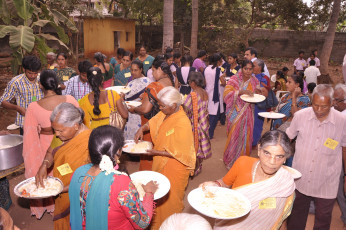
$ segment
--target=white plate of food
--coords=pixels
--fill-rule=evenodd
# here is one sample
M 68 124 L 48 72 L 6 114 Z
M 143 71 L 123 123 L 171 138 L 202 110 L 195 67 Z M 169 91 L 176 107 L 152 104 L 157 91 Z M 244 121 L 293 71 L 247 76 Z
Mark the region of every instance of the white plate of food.
M 21 127 L 19 127 L 19 126 L 15 124 L 12 124 L 6 127 L 8 128 L 6 129 L 11 130 L 15 130 Z
M 291 173 L 294 179 L 297 179 L 301 177 L 302 175 L 299 171 L 291 167 L 283 165 L 282 167 L 287 170 Z
M 253 103 L 258 103 L 263 101 L 267 98 L 264 96 L 259 94 L 255 94 L 252 96 L 246 95 L 248 94 L 244 94 L 240 96 L 241 99 L 246 102 Z
M 206 189 L 198 188 L 191 191 L 188 196 L 188 201 L 192 207 L 201 213 L 209 217 L 220 219 L 234 219 L 239 218 L 245 215 L 250 212 L 251 208 L 251 204 L 248 198 L 239 192 L 235 190 L 230 189 L 221 187 L 208 186 L 204 188 Z
M 274 119 L 280 119 L 285 117 L 286 115 L 281 113 L 273 112 L 259 112 L 258 115 L 265 118 Z
M 158 188 L 156 192 L 154 194 L 154 200 L 160 199 L 168 193 L 170 189 L 170 182 L 167 177 L 160 173 L 152 171 L 140 171 L 134 173 L 130 175 L 131 180 L 136 187 L 139 194 L 141 200 L 143 200 L 145 193 L 142 187 L 142 184 L 146 184 L 151 181 L 153 181 L 157 183 L 158 184 Z
M 32 199 L 39 199 L 51 197 L 55 196 L 61 193 L 63 189 L 63 184 L 61 180 L 57 178 L 50 176 L 48 176 L 44 181 L 45 188 L 41 187 L 41 185 L 38 189 L 35 182 L 35 177 L 32 177 L 25 180 L 16 185 L 14 189 L 14 193 L 18 196 L 23 198 Z
M 106 88 L 106 90 L 111 90 L 115 91 L 119 94 L 123 93 L 125 94 L 131 91 L 131 88 L 130 88 L 126 86 L 114 86 Z
M 136 144 L 134 140 L 126 140 L 124 145 L 122 151 L 133 154 L 140 154 L 148 152 L 146 151 L 152 149 L 153 147 L 152 143 L 147 141 L 140 141 L 137 143 Z
M 143 103 L 139 101 L 125 101 L 125 104 L 128 106 L 138 107 L 139 106 Z

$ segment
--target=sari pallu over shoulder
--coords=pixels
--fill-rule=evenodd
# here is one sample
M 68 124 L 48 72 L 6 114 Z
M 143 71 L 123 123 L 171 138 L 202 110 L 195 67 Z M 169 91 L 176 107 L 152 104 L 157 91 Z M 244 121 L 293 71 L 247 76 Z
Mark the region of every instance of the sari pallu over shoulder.
M 250 200 L 251 204 L 251 210 L 249 214 L 241 218 L 232 220 L 215 220 L 214 230 L 218 230 L 235 229 L 244 230 L 257 229 L 266 230 L 279 229 L 284 219 L 289 215 L 293 205 L 295 185 L 292 175 L 285 169 L 281 167 L 273 177 L 262 181 L 241 186 L 234 189 L 240 192 Z M 275 208 L 269 209 L 259 209 L 260 202 L 268 198 L 275 198 Z
M 66 164 L 70 167 L 73 173 L 78 168 L 83 165 L 87 164 L 89 161 L 88 142 L 91 130 L 85 130 L 76 136 L 68 142 L 59 147 L 55 148 L 53 151 L 54 157 L 54 161 L 53 176 L 59 178 L 63 182 L 64 186 L 69 186 L 72 174 L 61 175 L 58 169 L 59 166 Z M 64 229 L 69 228 L 69 205 L 70 207 L 69 197 L 68 193 L 62 193 L 55 199 L 54 224 L 54 229 Z

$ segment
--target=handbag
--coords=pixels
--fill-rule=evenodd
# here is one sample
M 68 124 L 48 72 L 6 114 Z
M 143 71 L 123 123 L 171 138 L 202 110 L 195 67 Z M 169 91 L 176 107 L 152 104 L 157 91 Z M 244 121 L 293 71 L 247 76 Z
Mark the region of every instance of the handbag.
M 117 112 L 116 105 L 112 91 L 111 92 L 112 97 L 113 101 L 113 108 L 112 108 L 108 99 L 108 92 L 110 91 L 106 91 L 107 93 L 107 100 L 110 110 L 111 110 L 109 118 L 109 125 L 113 126 L 114 127 L 118 128 L 122 130 L 124 129 L 126 123 L 126 119 L 125 119 Z
M 160 112 L 159 106 L 158 104 L 158 100 L 151 94 L 150 89 L 146 88 L 145 91 L 148 95 L 149 101 L 152 105 L 152 109 L 147 113 L 143 115 L 146 119 L 150 120 L 153 117 L 159 112 Z
M 269 109 L 277 106 L 278 104 L 278 99 L 277 99 L 275 94 L 271 88 L 268 92 L 268 95 L 265 100 L 259 103 L 257 103 L 258 108 L 261 109 Z

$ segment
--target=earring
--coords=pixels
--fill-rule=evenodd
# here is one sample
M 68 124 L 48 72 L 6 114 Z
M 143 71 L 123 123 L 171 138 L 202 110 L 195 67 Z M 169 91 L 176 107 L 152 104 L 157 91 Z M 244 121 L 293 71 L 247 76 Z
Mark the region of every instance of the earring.
M 119 159 L 117 159 L 117 164 L 120 164 L 121 163 Z

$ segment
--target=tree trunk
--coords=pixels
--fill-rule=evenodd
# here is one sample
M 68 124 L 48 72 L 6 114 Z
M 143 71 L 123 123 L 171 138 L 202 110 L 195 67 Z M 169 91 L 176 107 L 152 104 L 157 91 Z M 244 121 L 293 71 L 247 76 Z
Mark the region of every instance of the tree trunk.
M 323 46 L 320 56 L 320 64 L 321 62 L 320 70 L 322 75 L 328 75 L 328 64 L 330 57 L 333 45 L 335 34 L 338 19 L 340 11 L 341 5 L 341 0 L 334 0 L 331 17 L 329 23 L 327 31 L 325 36 L 325 40 Z
M 197 57 L 198 37 L 198 0 L 192 0 L 192 17 L 191 36 L 191 47 L 190 54 L 193 58 Z
M 168 46 L 169 47 L 173 48 L 174 38 L 173 16 L 173 14 L 174 0 L 164 0 L 163 15 L 163 37 L 162 50 L 163 54 L 165 50 Z

